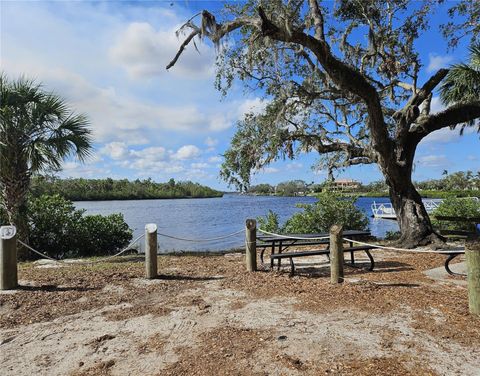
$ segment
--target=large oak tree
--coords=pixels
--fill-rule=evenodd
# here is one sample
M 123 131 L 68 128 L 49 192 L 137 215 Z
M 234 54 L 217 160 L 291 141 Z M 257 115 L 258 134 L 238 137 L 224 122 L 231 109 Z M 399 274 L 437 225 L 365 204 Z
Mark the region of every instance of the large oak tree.
M 226 5 L 222 23 L 210 12 L 205 10 L 199 14 L 201 21 L 197 26 L 192 17 L 180 30 L 186 37 L 167 69 L 175 65 L 185 48 L 197 38 L 209 38 L 218 48 L 216 86 L 226 93 L 236 79 L 243 81 L 246 87 L 264 95 L 267 105 L 260 114 L 249 114 L 240 122 L 226 154 L 221 174 L 228 182 L 244 187 L 249 185 L 250 173 L 279 158 L 295 158 L 299 153 L 315 151 L 321 155 L 321 167 L 330 170 L 356 165 L 376 163 L 385 177 L 402 234 L 400 241 L 406 247 L 438 242 L 442 239 L 435 233 L 420 197 L 412 182 L 412 172 L 415 152 L 420 141 L 434 131 L 459 125 L 473 125 L 480 116 L 480 101 L 478 97 L 455 100 L 449 107 L 439 113 L 431 113 L 431 103 L 434 92 L 449 73 L 449 69 L 440 69 L 424 82 L 420 82 L 421 60 L 415 48 L 417 39 L 429 28 L 429 20 L 442 2 L 430 1 L 417 2 L 404 0 L 343 0 L 322 4 L 315 0 L 249 1 L 241 5 Z M 473 16 L 480 6 L 466 2 L 455 4 L 450 13 L 464 15 L 463 24 L 451 22 L 443 29 L 445 33 L 455 33 L 454 45 L 466 34 L 477 38 L 480 27 Z

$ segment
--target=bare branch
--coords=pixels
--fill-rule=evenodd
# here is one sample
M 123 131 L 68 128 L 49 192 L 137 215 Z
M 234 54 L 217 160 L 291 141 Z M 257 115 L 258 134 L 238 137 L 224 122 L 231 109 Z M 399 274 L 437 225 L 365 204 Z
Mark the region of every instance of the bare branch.
M 203 28 L 201 29 L 189 22 L 183 25 L 188 26 L 193 29 L 190 35 L 183 42 L 174 58 L 166 67 L 167 70 L 174 66 L 185 49 L 187 45 L 191 42 L 193 38 L 197 35 L 201 37 L 208 36 L 214 44 L 218 44 L 221 39 L 227 34 L 243 26 L 250 26 L 260 28 L 261 21 L 257 18 L 249 17 L 239 17 L 232 21 L 221 24 L 217 24 L 214 17 L 208 11 L 204 10 L 202 13 L 202 24 Z M 215 23 L 215 27 L 213 31 L 212 28 L 207 29 L 205 25 L 205 19 L 208 18 L 210 25 Z
M 177 53 L 170 63 L 166 66 L 167 70 L 174 66 L 183 52 L 186 47 L 192 40 L 195 36 L 200 35 L 200 31 L 198 28 L 197 30 L 193 30 L 181 45 Z

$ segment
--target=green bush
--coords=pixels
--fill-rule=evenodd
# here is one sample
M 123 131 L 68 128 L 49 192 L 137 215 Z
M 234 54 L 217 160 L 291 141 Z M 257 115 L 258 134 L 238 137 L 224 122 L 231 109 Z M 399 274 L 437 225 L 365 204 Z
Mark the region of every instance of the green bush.
M 369 221 L 365 213 L 355 206 L 356 198 L 347 197 L 343 197 L 339 194 L 330 192 L 325 192 L 318 195 L 318 201 L 313 204 L 297 204 L 297 207 L 305 209 L 303 212 L 296 213 L 286 221 L 283 226 L 279 226 L 278 215 L 270 210 L 266 216 L 257 218 L 259 224 L 259 228 L 270 232 L 283 233 L 295 233 L 304 234 L 311 233 L 328 232 L 331 226 L 335 224 L 340 224 L 344 226 L 344 229 L 355 230 L 367 230 Z
M 30 230 L 29 242 L 32 247 L 52 257 L 59 258 L 112 254 L 128 244 L 132 237 L 132 232 L 124 221 L 122 214 L 114 214 L 106 216 L 96 215 L 84 215 L 85 210 L 77 210 L 71 201 L 66 200 L 58 195 L 50 196 L 45 195 L 30 200 L 28 207 Z
M 6 225 L 8 224 L 8 220 L 7 215 L 4 209 L 1 205 L 1 202 L 0 205 L 0 226 Z
M 258 227 L 260 229 L 270 232 L 275 233 L 279 233 L 277 232 L 281 231 L 279 224 L 279 219 L 278 214 L 277 214 L 271 210 L 269 210 L 267 215 L 264 217 L 257 217 Z
M 344 229 L 355 230 L 364 230 L 368 228 L 368 220 L 366 214 L 361 210 L 355 206 L 356 198 L 344 197 L 334 193 L 329 192 L 325 192 L 318 195 L 318 201 L 313 204 L 298 204 L 297 207 L 303 208 L 304 212 L 295 213 L 291 218 L 287 220 L 283 229 L 284 233 L 312 233 L 325 232 L 329 231 L 330 227 L 335 224 L 343 225 Z
M 473 217 L 478 218 L 480 217 L 480 200 L 476 200 L 471 198 L 448 198 L 443 200 L 437 209 L 432 214 L 432 223 L 436 228 L 444 230 L 454 230 L 475 231 L 475 224 L 466 222 L 442 221 L 435 219 L 435 216 L 449 216 L 467 218 Z

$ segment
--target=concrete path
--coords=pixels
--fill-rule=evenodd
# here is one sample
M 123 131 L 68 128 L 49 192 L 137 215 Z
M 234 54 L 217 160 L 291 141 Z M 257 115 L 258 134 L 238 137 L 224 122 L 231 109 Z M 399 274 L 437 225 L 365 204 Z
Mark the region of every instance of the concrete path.
M 453 278 L 448 274 L 443 266 L 437 268 L 431 269 L 424 272 L 426 275 L 435 280 L 439 281 L 452 283 L 460 285 L 466 285 L 467 283 L 466 279 L 461 279 Z M 450 269 L 454 272 L 459 273 L 466 274 L 466 264 L 464 260 L 462 262 L 454 264 L 450 264 Z

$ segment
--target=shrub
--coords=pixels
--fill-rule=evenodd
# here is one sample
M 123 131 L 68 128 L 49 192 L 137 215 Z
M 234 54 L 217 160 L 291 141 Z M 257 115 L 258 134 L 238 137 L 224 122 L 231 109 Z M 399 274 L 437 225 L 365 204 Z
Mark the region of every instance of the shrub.
M 274 212 L 270 209 L 265 217 L 257 217 L 258 227 L 260 229 L 270 232 L 274 233 L 278 233 L 280 231 L 279 220 L 278 214 Z
M 435 216 L 449 216 L 467 218 L 473 217 L 480 218 L 480 200 L 476 200 L 471 198 L 448 198 L 443 200 L 437 209 L 432 214 L 432 224 L 436 227 L 445 230 L 454 230 L 475 231 L 475 224 L 467 222 L 441 221 L 435 219 Z
M 29 242 L 32 247 L 52 257 L 60 258 L 67 257 L 76 257 L 108 254 L 112 254 L 128 244 L 132 237 L 132 232 L 124 221 L 122 214 L 114 214 L 106 216 L 96 215 L 84 215 L 85 211 L 75 209 L 74 204 L 58 195 L 49 196 L 44 195 L 30 201 L 28 207 L 30 230 Z
M 8 224 L 8 220 L 7 215 L 5 211 L 1 205 L 1 202 L 0 205 L 0 226 L 6 225 Z
M 122 214 L 118 213 L 106 216 L 98 215 L 89 215 L 82 217 L 79 227 L 80 231 L 78 252 L 77 256 L 91 256 L 101 254 L 112 254 L 118 251 L 127 245 L 132 238 L 132 232 L 125 222 Z
M 365 213 L 355 206 L 356 198 L 342 197 L 340 195 L 330 192 L 325 192 L 318 195 L 318 201 L 313 204 L 298 204 L 297 207 L 303 208 L 304 212 L 296 213 L 287 221 L 283 229 L 284 233 L 312 233 L 325 232 L 329 231 L 330 227 L 335 224 L 343 225 L 344 229 L 355 230 L 364 230 L 368 228 L 368 220 Z
M 354 230 L 367 230 L 369 221 L 365 213 L 355 206 L 356 198 L 347 197 L 343 197 L 336 193 L 329 192 L 325 192 L 318 195 L 318 201 L 313 204 L 297 204 L 297 207 L 304 208 L 303 212 L 296 213 L 285 222 L 284 226 L 279 225 L 278 215 L 270 210 L 266 216 L 257 218 L 259 228 L 270 232 L 283 233 L 295 233 L 304 234 L 311 233 L 328 232 L 331 226 L 335 224 L 339 224 L 343 225 L 345 229 Z

